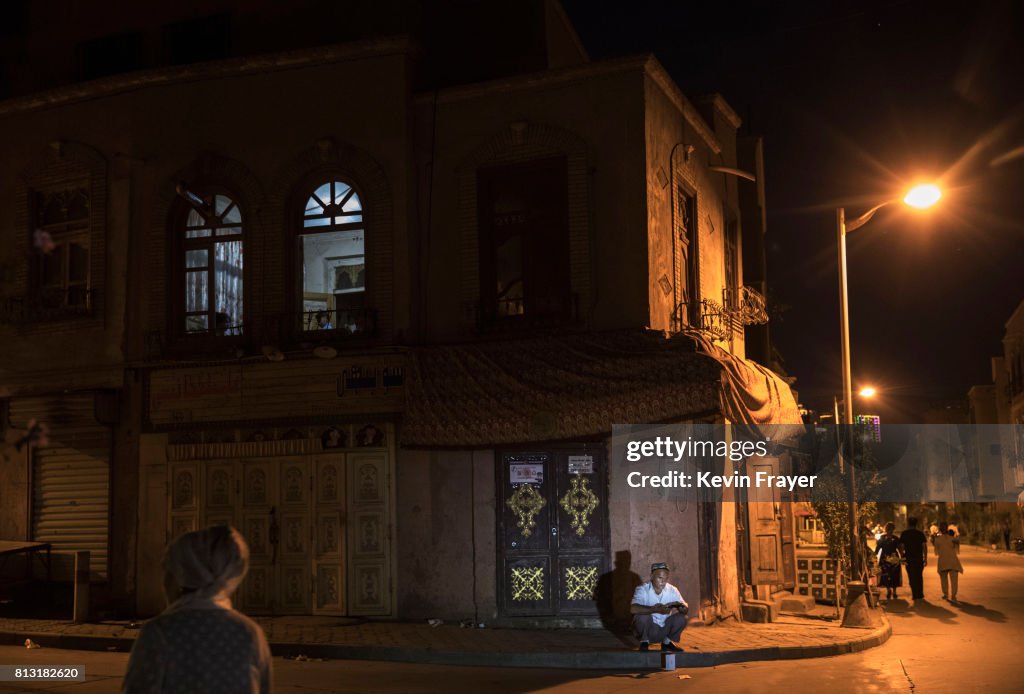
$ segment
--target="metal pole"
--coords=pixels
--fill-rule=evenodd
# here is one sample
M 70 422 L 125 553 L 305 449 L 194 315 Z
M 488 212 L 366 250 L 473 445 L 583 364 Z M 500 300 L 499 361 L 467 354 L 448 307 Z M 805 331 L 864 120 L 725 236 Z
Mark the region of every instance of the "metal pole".
M 853 407 L 849 334 L 848 290 L 847 271 L 845 210 L 840 206 L 836 211 L 836 222 L 838 253 L 842 367 L 843 395 L 843 421 L 846 437 L 841 436 L 841 440 L 852 441 Z M 855 468 L 851 459 L 848 466 L 849 484 L 849 516 L 851 579 L 858 580 L 859 573 L 858 558 L 858 536 L 855 487 Z M 840 466 L 845 455 L 844 447 L 840 445 Z

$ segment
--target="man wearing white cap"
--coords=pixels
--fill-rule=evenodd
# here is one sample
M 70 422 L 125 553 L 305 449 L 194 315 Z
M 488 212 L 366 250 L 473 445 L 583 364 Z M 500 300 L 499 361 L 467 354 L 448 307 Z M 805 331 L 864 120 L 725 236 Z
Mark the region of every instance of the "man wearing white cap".
M 631 606 L 634 628 L 640 641 L 640 651 L 647 651 L 651 642 L 661 642 L 663 651 L 683 651 L 676 644 L 687 624 L 688 605 L 676 587 L 668 583 L 669 568 L 665 562 L 651 564 L 651 580 L 636 588 Z

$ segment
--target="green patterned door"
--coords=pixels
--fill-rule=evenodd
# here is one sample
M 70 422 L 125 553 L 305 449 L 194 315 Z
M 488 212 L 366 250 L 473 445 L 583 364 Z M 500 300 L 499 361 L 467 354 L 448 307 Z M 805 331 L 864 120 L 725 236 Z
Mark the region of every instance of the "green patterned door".
M 594 595 L 599 578 L 606 566 L 607 548 L 607 478 L 603 449 L 581 448 L 504 453 L 499 456 L 500 489 L 499 532 L 501 540 L 499 548 L 501 611 L 504 616 L 550 616 L 595 615 L 597 611 Z

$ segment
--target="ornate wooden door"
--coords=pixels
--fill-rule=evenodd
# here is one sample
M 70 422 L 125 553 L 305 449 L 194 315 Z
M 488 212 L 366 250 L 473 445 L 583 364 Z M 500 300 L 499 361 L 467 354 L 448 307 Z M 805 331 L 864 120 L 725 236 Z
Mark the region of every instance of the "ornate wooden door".
M 271 614 L 276 609 L 278 584 L 276 568 L 280 546 L 280 513 L 277 505 L 276 494 L 278 488 L 276 460 L 272 459 L 242 460 L 238 466 L 241 485 L 239 503 L 236 519 L 237 526 L 249 545 L 250 555 L 249 570 L 239 589 L 239 607 L 246 612 L 256 614 Z
M 352 615 L 385 615 L 390 613 L 392 598 L 391 554 L 390 549 L 391 536 L 389 500 L 390 479 L 387 450 L 370 452 L 352 453 L 347 455 L 349 536 L 348 551 L 348 613 Z
M 595 592 L 599 576 L 605 570 L 607 551 L 606 467 L 603 452 L 588 450 L 560 450 L 543 452 L 505 453 L 499 457 L 500 490 L 499 506 L 499 584 L 501 613 L 506 616 L 563 616 L 596 614 Z
M 754 585 L 775 585 L 782 581 L 781 571 L 780 525 L 781 513 L 778 490 L 773 486 L 759 486 L 752 483 L 748 493 L 748 523 L 750 543 L 751 573 L 751 580 Z M 754 481 L 758 472 L 774 475 L 778 475 L 780 471 L 779 460 L 772 457 L 748 458 L 747 473 Z
M 317 614 L 346 614 L 345 522 L 346 482 L 344 454 L 316 456 L 313 462 L 315 469 L 315 536 L 313 570 L 315 579 L 314 590 L 313 612 Z
M 310 475 L 310 461 L 308 456 L 278 460 L 278 487 L 277 504 L 280 528 L 278 541 L 276 566 L 278 586 L 275 612 L 279 614 L 308 614 L 311 610 L 312 595 L 311 560 L 313 547 L 312 526 L 312 479 Z

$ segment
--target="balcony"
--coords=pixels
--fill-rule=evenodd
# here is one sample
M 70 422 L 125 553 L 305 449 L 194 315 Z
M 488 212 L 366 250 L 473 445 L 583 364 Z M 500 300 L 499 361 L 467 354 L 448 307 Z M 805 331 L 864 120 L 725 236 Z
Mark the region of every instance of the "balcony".
M 731 340 L 734 332 L 741 332 L 744 326 L 766 324 L 769 320 L 764 296 L 749 286 L 741 286 L 735 289 L 723 288 L 721 303 L 710 299 L 702 299 L 696 317 L 696 325 L 686 326 L 683 318 L 688 315 L 687 306 L 685 302 L 678 305 L 673 316 L 673 325 L 682 326 L 681 330 L 690 330 L 704 334 L 712 339 L 724 341 Z
M 149 361 L 171 359 L 206 357 L 215 358 L 252 356 L 260 353 L 269 354 L 327 346 L 338 348 L 362 344 L 378 336 L 378 313 L 376 309 L 350 308 L 273 314 L 237 325 L 221 325 L 212 333 L 208 331 L 171 334 L 164 330 L 150 331 L 145 337 L 145 359 Z

